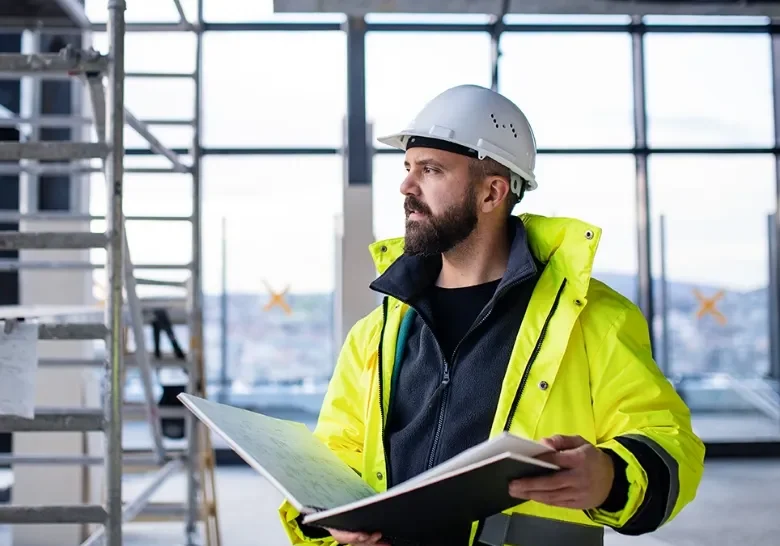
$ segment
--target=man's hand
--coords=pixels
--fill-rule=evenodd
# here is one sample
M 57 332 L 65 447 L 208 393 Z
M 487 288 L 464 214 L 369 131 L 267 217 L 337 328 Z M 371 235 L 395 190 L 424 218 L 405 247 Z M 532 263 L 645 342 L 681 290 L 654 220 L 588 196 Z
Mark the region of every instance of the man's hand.
M 350 532 L 331 529 L 327 529 L 331 535 L 339 544 L 353 546 L 390 546 L 389 544 L 380 542 L 381 537 L 381 533 L 368 533 Z
M 553 506 L 584 510 L 598 507 L 607 499 L 614 480 L 614 467 L 610 456 L 578 436 L 564 436 L 558 435 L 541 441 L 557 452 L 539 457 L 560 467 L 560 471 L 548 476 L 520 479 L 510 482 L 509 491 L 510 495 L 519 499 L 530 500 Z

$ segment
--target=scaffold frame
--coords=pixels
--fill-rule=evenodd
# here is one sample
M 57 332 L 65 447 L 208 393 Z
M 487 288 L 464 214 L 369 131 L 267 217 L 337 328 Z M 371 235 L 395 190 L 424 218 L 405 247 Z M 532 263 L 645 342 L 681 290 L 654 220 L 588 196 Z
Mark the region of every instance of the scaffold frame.
M 197 0 L 196 21 L 188 21 L 180 0 L 172 0 L 180 18 L 178 30 L 196 32 L 196 70 L 185 76 L 196 81 L 192 120 L 141 120 L 125 107 L 124 88 L 127 77 L 146 76 L 125 71 L 125 35 L 132 27 L 125 22 L 126 0 L 107 0 L 108 17 L 105 25 L 93 25 L 80 2 L 73 0 L 49 0 L 66 13 L 73 26 L 56 28 L 64 34 L 87 36 L 103 27 L 108 37 L 107 53 L 68 47 L 53 55 L 35 51 L 0 55 L 0 78 L 78 78 L 92 107 L 93 116 L 23 116 L 0 108 L 0 125 L 19 128 L 20 142 L 0 142 L 0 174 L 104 174 L 106 189 L 106 215 L 39 212 L 0 213 L 0 221 L 106 221 L 106 231 L 40 232 L 0 231 L 0 249 L 106 249 L 106 264 L 0 260 L 0 270 L 42 269 L 47 270 L 104 269 L 106 293 L 104 310 L 90 306 L 0 306 L 0 321 L 10 330 L 21 320 L 39 322 L 39 339 L 104 340 L 106 349 L 104 359 L 40 359 L 39 367 L 70 366 L 104 367 L 105 375 L 101 408 L 36 408 L 35 420 L 0 415 L 0 431 L 102 431 L 105 438 L 103 456 L 12 455 L 0 457 L 0 464 L 104 465 L 105 504 L 70 506 L 0 506 L 0 523 L 101 523 L 81 546 L 122 546 L 122 526 L 147 511 L 155 512 L 151 497 L 167 479 L 184 469 L 187 477 L 186 499 L 175 513 L 184 516 L 187 545 L 198 544 L 198 521 L 204 519 L 206 544 L 218 546 L 219 538 L 213 483 L 213 460 L 210 439 L 190 413 L 181 408 L 160 409 L 152 397 L 152 369 L 183 364 L 175 359 L 151 359 L 144 345 L 145 308 L 136 291 L 139 284 L 184 288 L 183 315 L 189 330 L 189 349 L 186 354 L 187 392 L 205 396 L 201 256 L 201 89 L 203 0 Z M 190 216 L 123 216 L 124 174 L 131 172 L 191 174 L 193 204 Z M 192 225 L 192 259 L 187 264 L 133 264 L 124 223 L 129 220 L 186 222 Z M 168 159 L 170 168 L 134 169 L 125 167 L 125 125 L 133 128 L 149 145 L 152 153 Z M 146 417 L 151 426 L 153 441 L 151 454 L 125 455 L 121 439 L 125 416 Z M 183 163 L 178 154 L 154 135 L 150 125 L 192 125 L 191 165 Z M 38 127 L 73 127 L 77 125 L 94 127 L 96 142 L 51 142 L 38 140 Z M 122 500 L 123 467 L 151 466 L 157 469 L 150 482 L 133 500 Z M 174 451 L 164 447 L 160 423 L 163 416 L 184 417 L 186 425 L 186 448 Z M 124 403 L 124 370 L 131 365 L 140 368 L 145 404 L 130 406 Z M 188 270 L 189 280 L 181 282 L 136 278 L 135 269 Z M 16 32 L 47 32 L 43 21 L 3 22 L 4 29 L 14 28 Z M 126 355 L 123 336 L 127 327 L 138 342 L 134 354 Z M 200 489 L 211 469 L 211 490 Z M 87 159 L 100 159 L 100 166 L 96 166 Z

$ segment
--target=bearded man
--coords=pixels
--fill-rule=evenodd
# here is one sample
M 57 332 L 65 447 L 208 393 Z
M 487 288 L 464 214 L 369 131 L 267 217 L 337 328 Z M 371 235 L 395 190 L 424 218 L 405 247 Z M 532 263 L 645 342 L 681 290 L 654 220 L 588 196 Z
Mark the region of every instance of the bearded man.
M 554 450 L 548 459 L 563 469 L 549 476 L 517 480 L 506 485 L 518 506 L 482 521 L 456 521 L 435 543 L 443 545 L 602 546 L 605 526 L 630 536 L 652 532 L 675 517 L 695 496 L 703 471 L 704 445 L 692 431 L 689 410 L 654 362 L 646 319 L 634 304 L 590 275 L 602 230 L 581 220 L 512 213 L 526 192 L 537 188 L 535 173 L 536 145 L 532 130 L 523 112 L 505 97 L 482 87 L 468 85 L 451 88 L 429 102 L 405 130 L 379 140 L 404 151 L 406 175 L 399 186 L 405 198 L 406 236 L 373 244 L 371 249 L 379 274 L 370 288 L 384 295 L 383 304 L 352 327 L 342 349 L 314 433 L 379 492 L 397 485 L 504 431 L 545 443 Z M 287 502 L 281 508 L 282 521 L 292 544 L 388 544 L 373 528 L 358 532 L 307 528 Z

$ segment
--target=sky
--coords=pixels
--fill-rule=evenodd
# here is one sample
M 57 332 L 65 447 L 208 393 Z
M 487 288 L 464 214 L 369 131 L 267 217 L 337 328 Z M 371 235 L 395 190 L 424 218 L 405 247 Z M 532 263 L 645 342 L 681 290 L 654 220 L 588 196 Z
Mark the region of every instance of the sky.
M 208 156 L 203 159 L 203 234 L 204 288 L 208 294 L 220 291 L 222 218 L 227 226 L 228 286 L 233 291 L 265 293 L 264 280 L 280 288 L 289 284 L 291 292 L 330 292 L 334 285 L 334 224 L 342 209 L 342 158 L 338 156 Z M 346 44 L 343 32 L 294 33 L 208 33 L 204 38 L 203 142 L 205 146 L 340 146 L 346 103 Z M 767 216 L 776 210 L 774 159 L 770 156 L 728 155 L 698 156 L 652 155 L 649 164 L 652 218 L 667 217 L 667 273 L 672 280 L 723 286 L 730 290 L 749 290 L 767 286 Z M 773 141 L 770 41 L 765 35 L 648 35 L 645 40 L 649 142 L 654 146 L 726 147 L 733 146 L 772 147 Z M 540 148 L 585 147 L 630 147 L 633 143 L 630 37 L 618 34 L 566 34 L 508 33 L 503 36 L 500 91 L 516 102 L 531 121 Z M 490 37 L 475 33 L 393 33 L 367 35 L 367 111 L 375 136 L 400 129 L 430 99 L 450 86 L 467 83 L 490 86 Z M 595 271 L 635 274 L 637 257 L 633 156 L 539 155 L 536 172 L 539 185 L 516 210 L 548 215 L 575 216 L 604 229 Z M 186 72 L 195 69 L 195 37 L 189 33 L 130 33 L 127 38 L 127 71 Z M 188 214 L 192 209 L 190 176 L 175 174 L 125 176 L 125 214 Z M 191 119 L 194 112 L 194 84 L 189 80 L 127 80 L 125 105 L 139 118 Z M 374 238 L 403 235 L 403 197 L 398 189 L 405 173 L 401 154 L 374 157 Z M 132 258 L 137 263 L 186 262 L 192 245 L 187 224 L 128 224 Z M 206 21 L 341 20 L 338 14 L 304 16 L 271 14 L 271 1 L 205 0 Z M 127 21 L 175 21 L 177 16 L 171 0 L 136 0 L 128 2 Z M 168 147 L 189 146 L 193 134 L 190 128 L 155 127 L 155 133 Z M 105 211 L 102 177 L 93 178 L 92 212 Z M 105 0 L 87 0 L 88 13 L 96 22 L 105 20 Z M 127 157 L 126 166 L 166 165 L 160 158 Z M 430 16 L 425 19 L 485 22 L 482 16 Z M 374 16 L 374 20 L 423 20 L 421 16 Z M 654 269 L 658 274 L 659 253 L 656 221 L 653 253 Z M 142 146 L 141 139 L 128 129 L 126 145 Z M 96 35 L 96 48 L 106 51 L 105 36 Z M 189 14 L 194 13 L 192 0 L 183 2 Z

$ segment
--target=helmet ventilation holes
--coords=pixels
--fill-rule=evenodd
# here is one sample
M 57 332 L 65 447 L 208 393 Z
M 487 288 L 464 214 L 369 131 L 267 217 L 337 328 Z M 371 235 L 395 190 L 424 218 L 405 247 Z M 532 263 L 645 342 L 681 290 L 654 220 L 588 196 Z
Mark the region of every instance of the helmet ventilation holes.
M 505 123 L 500 125 L 494 113 L 491 113 L 490 116 L 493 123 L 496 129 L 502 128 L 506 130 L 507 126 Z M 517 139 L 518 137 L 516 130 L 513 123 L 509 123 L 509 127 L 512 133 L 514 138 Z

